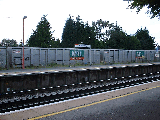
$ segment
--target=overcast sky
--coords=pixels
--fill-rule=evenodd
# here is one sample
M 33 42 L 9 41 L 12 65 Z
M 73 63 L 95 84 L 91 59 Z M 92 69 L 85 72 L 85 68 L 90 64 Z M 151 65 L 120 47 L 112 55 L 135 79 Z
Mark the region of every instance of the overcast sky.
M 160 44 L 160 34 L 159 30 L 160 26 L 160 20 L 157 19 L 159 18 L 150 19 L 150 16 L 147 14 L 145 14 L 147 8 L 143 8 L 141 12 L 137 15 L 136 10 L 132 10 L 126 9 L 128 5 L 128 2 L 121 0 L 0 0 L 0 41 L 5 38 L 8 39 L 13 39 L 17 40 L 18 44 L 20 42 L 23 36 L 23 16 L 27 16 L 27 19 L 25 19 L 25 41 L 28 39 L 33 32 L 32 29 L 35 30 L 38 23 L 43 15 L 47 15 L 47 18 L 51 25 L 53 32 L 55 29 L 53 36 L 57 38 L 61 39 L 62 34 L 65 23 L 70 14 L 72 16 L 76 17 L 79 15 L 83 22 L 87 22 L 87 20 L 91 26 L 92 21 L 96 21 L 100 19 L 108 21 L 111 23 L 116 23 L 117 20 L 117 22 L 127 34 L 135 34 L 136 30 L 142 28 L 140 27 L 145 28 L 145 27 L 149 30 L 150 36 L 155 37 L 155 41 Z

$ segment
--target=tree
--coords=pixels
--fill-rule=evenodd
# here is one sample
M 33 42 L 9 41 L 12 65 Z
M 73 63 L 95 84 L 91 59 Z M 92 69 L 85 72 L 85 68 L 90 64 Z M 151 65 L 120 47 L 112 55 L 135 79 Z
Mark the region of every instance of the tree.
M 118 27 L 116 23 L 116 26 L 112 28 L 109 32 L 109 37 L 110 35 L 109 39 L 106 44 L 107 44 L 108 48 L 117 49 L 126 49 L 126 41 L 127 37 L 125 36 L 127 36 L 125 32 L 123 32 L 121 27 L 119 25 Z
M 74 44 L 81 44 L 79 43 L 83 42 L 83 44 L 87 44 L 91 45 L 92 48 L 95 48 L 95 43 L 96 38 L 95 37 L 96 35 L 94 27 L 90 27 L 88 24 L 88 21 L 85 25 L 84 22 L 80 18 L 79 14 L 77 18 L 76 16 L 76 20 L 75 22 L 73 18 L 72 20 L 71 15 L 69 18 L 66 22 L 65 26 L 63 30 L 62 37 L 62 47 L 74 47 Z
M 76 40 L 75 33 L 75 23 L 73 19 L 72 20 L 71 15 L 68 20 L 66 22 L 63 30 L 62 37 L 62 44 L 61 42 L 63 48 L 64 47 L 72 47 L 70 48 L 74 47 L 75 41 Z
M 83 39 L 82 43 L 83 41 L 84 44 L 91 45 L 91 48 L 97 48 L 98 46 L 97 47 L 96 42 L 98 42 L 98 40 L 96 40 L 96 37 L 95 28 L 92 26 L 93 27 L 89 26 L 88 21 L 85 25 L 84 30 Z
M 127 38 L 124 45 L 125 45 L 125 49 L 128 50 L 137 50 L 141 49 L 141 43 L 140 42 L 135 36 L 127 35 Z
M 54 40 L 56 39 L 52 39 L 52 43 L 51 44 L 52 48 L 60 48 L 61 46 L 61 44 L 59 38 L 58 39 Z
M 16 40 L 10 39 L 12 40 L 8 39 L 3 39 L 0 45 L 1 46 L 7 47 L 5 46 L 10 47 L 17 47 L 18 45 Z
M 76 18 L 75 25 L 75 36 L 76 40 L 75 38 L 75 43 L 79 43 L 84 42 L 85 38 L 85 34 L 86 34 L 83 21 L 82 22 L 82 18 L 81 20 L 79 14 Z
M 141 43 L 139 39 L 137 39 L 137 37 L 133 35 L 127 35 L 127 33 L 125 33 L 122 29 L 122 27 L 118 26 L 116 21 L 116 25 L 109 30 L 108 32 L 109 40 L 107 40 L 105 44 L 105 48 L 112 49 L 119 49 L 134 50 L 141 49 Z
M 151 50 L 155 49 L 155 44 L 154 40 L 155 38 L 150 36 L 149 33 L 149 32 L 146 28 L 144 29 L 141 28 L 140 30 L 139 28 L 135 34 L 135 37 L 140 41 L 141 45 L 141 49 L 146 50 Z
M 30 37 L 28 41 L 28 45 L 31 47 L 38 47 L 47 48 L 52 47 L 52 35 L 50 29 L 51 29 L 50 24 L 46 18 L 46 15 L 42 15 L 44 16 L 42 17 L 40 22 L 39 22 L 35 31 L 33 29 L 33 33 Z
M 99 40 L 104 41 L 108 40 L 109 36 L 109 34 L 108 34 L 110 30 L 111 29 L 115 26 L 114 25 L 113 23 L 109 23 L 109 21 L 103 21 L 102 19 L 98 20 L 95 22 L 93 20 L 92 25 L 95 29 L 96 35 L 96 39 Z
M 148 10 L 147 9 L 147 13 L 150 13 L 152 15 L 151 18 L 158 17 L 160 17 L 160 4 L 159 0 L 127 0 L 130 1 L 135 1 L 133 2 L 128 6 L 132 9 L 137 8 L 137 14 L 143 7 L 147 6 Z

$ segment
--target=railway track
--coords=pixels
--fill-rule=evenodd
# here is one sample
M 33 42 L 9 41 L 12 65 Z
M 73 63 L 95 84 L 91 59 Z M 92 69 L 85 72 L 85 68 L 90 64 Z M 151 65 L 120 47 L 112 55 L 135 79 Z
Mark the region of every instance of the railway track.
M 13 98 L 13 96 L 10 96 L 10 99 L 4 98 L 2 99 L 1 97 L 0 106 L 0 113 L 4 113 L 22 109 L 38 106 L 47 104 L 52 103 L 58 102 L 71 99 L 95 94 L 120 89 L 124 88 L 138 85 L 152 82 L 157 81 L 159 81 L 160 77 L 159 72 L 158 72 L 154 74 L 151 73 L 147 75 L 145 74 L 144 74 L 140 76 L 137 75 L 133 76 L 129 76 L 126 78 L 123 77 L 119 78 L 115 78 L 111 80 L 110 79 L 106 80 L 103 80 L 88 82 L 82 84 L 82 82 L 76 85 L 80 87 L 75 87 L 75 86 L 74 84 L 70 85 L 70 87 L 70 88 L 66 89 L 59 91 L 61 90 L 57 90 L 61 87 L 59 86 L 56 88 L 51 90 L 55 90 L 56 89 L 56 92 L 54 92 L 45 88 L 43 92 L 44 93 L 34 94 L 28 94 L 29 92 L 33 92 L 32 90 L 28 91 L 27 95 L 22 97 L 23 96 Z M 61 86 L 65 88 L 68 86 Z M 113 82 L 108 82 L 110 81 L 115 81 Z M 72 87 L 73 87 L 75 88 L 71 88 Z

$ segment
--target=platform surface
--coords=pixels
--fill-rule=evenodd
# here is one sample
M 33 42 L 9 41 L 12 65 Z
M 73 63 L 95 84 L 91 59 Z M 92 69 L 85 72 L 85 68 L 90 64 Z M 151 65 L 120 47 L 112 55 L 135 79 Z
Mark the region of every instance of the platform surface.
M 87 106 L 87 105 L 81 108 L 66 112 L 57 114 L 56 115 L 48 116 L 37 120 L 159 120 L 160 118 L 160 87 L 156 87 L 158 88 L 152 88 L 142 91 L 137 92 L 139 93 L 134 92 L 131 94 L 127 96 L 121 96 L 120 98 L 114 99 L 107 101 L 99 101 L 99 103 L 93 105 Z
M 4 70 L 0 70 L 0 76 L 7 75 L 14 75 L 23 74 L 34 73 L 47 72 L 62 71 L 76 70 L 93 69 L 91 70 L 95 69 L 106 68 L 115 67 L 119 68 L 118 67 L 134 66 L 143 65 L 141 66 L 146 65 L 150 65 L 154 64 L 159 65 L 160 63 L 160 62 L 157 62 L 153 63 L 138 63 L 124 64 L 120 64 L 104 65 L 99 65 L 83 66 L 67 67 L 57 67 L 45 68 L 29 69 L 16 69 Z

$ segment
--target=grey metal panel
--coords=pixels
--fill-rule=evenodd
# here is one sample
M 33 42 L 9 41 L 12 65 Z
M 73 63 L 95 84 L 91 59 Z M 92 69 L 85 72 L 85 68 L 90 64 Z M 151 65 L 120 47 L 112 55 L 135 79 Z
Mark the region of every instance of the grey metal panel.
M 9 66 L 12 66 L 13 62 L 12 64 L 12 51 L 11 47 L 9 47 L 7 48 L 8 56 L 8 60 Z
M 95 64 L 99 64 L 100 62 L 100 50 L 95 50 L 94 53 L 94 60 Z
M 31 56 L 30 51 L 31 53 L 31 49 L 25 48 L 24 51 L 24 66 L 30 66 L 30 65 L 31 57 L 30 59 Z
M 0 68 L 5 68 L 6 64 L 6 48 L 4 48 L 0 47 Z
M 91 50 L 91 63 L 95 63 L 94 59 L 95 55 L 94 51 L 95 52 L 94 50 Z
M 63 61 L 58 61 L 55 63 L 60 64 L 62 65 Z
M 119 50 L 119 62 L 122 63 L 123 61 L 123 50 Z
M 64 66 L 65 65 L 69 65 L 70 64 L 70 60 L 65 60 L 67 61 L 63 61 Z
M 147 60 L 148 56 L 148 52 L 146 51 L 144 51 L 144 62 L 145 62 L 149 61 Z
M 49 49 L 48 52 L 48 63 L 55 63 L 56 61 L 56 49 Z
M 12 58 L 17 57 L 22 57 L 23 52 L 22 54 L 22 48 L 12 48 Z
M 155 59 L 154 60 L 156 51 L 152 50 L 151 53 L 152 51 L 151 56 L 151 61 L 154 61 Z
M 110 50 L 109 53 L 109 63 L 113 63 L 114 61 L 114 50 Z
M 12 63 L 13 68 L 18 67 L 22 67 L 22 58 L 23 52 L 22 51 L 22 47 L 20 48 L 13 48 L 12 46 L 11 50 L 12 48 L 12 61 L 13 65 Z
M 84 58 L 83 62 L 84 64 L 88 64 L 89 60 L 89 50 L 88 49 L 84 49 Z
M 147 61 L 149 61 L 150 57 L 149 51 L 144 51 L 144 55 L 145 55 Z
M 147 51 L 147 60 L 149 61 L 153 61 L 154 59 L 154 51 L 148 50 Z
M 56 57 L 57 61 L 62 61 L 63 59 L 63 55 L 62 57 L 63 53 L 63 49 L 57 49 Z
M 31 56 L 32 56 L 31 59 L 31 64 L 34 66 L 39 66 L 40 64 L 40 49 L 38 48 L 36 49 L 32 49 Z
M 152 53 L 153 55 L 152 51 L 149 51 L 150 57 L 150 61 L 152 61 Z
M 131 58 L 132 60 L 131 56 L 132 57 L 131 53 L 132 55 L 132 51 L 131 50 L 127 50 L 127 61 L 130 62 L 131 62 Z
M 109 55 L 109 50 L 104 50 L 104 63 L 109 63 L 110 60 L 108 59 L 110 58 Z
M 65 61 L 69 61 L 70 59 L 70 50 L 68 49 L 64 49 L 64 56 L 63 60 Z
M 104 49 L 100 49 L 100 62 L 104 62 Z
M 30 51 L 31 54 L 30 55 L 31 59 L 30 57 L 30 63 L 33 67 L 33 57 L 34 51 L 33 53 L 33 48 L 31 48 Z
M 100 62 L 100 50 L 93 49 L 92 51 L 91 49 L 91 57 L 92 63 L 97 64 L 101 63 Z
M 119 59 L 119 55 L 117 54 L 119 54 L 119 50 L 114 50 L 114 62 L 117 63 L 118 63 Z
M 18 65 L 22 64 L 22 59 L 20 58 L 14 58 L 14 65 Z
M 159 62 L 160 61 L 160 57 L 155 57 L 156 62 Z M 158 54 L 160 54 L 160 51 L 158 49 Z M 156 54 L 156 53 L 155 52 L 155 54 Z
M 127 51 L 125 49 L 123 52 L 123 62 L 126 63 L 128 62 L 127 55 Z
M 64 64 L 65 65 L 69 65 L 70 61 L 68 60 L 69 61 L 64 61 L 63 65 Z
M 95 64 L 93 63 L 95 63 L 95 50 L 93 48 L 91 51 L 91 63 Z
M 127 63 L 128 61 L 127 50 L 125 50 L 124 53 L 124 63 Z
M 136 61 L 136 51 L 134 50 L 132 50 L 132 57 L 131 61 L 134 62 Z
M 40 63 L 42 66 L 46 66 L 48 63 L 48 49 L 41 49 L 40 58 Z
M 70 60 L 69 63 L 70 64 L 74 64 L 74 60 Z
M 76 60 L 76 63 L 81 64 L 84 62 L 81 60 Z

